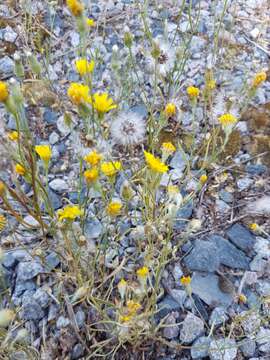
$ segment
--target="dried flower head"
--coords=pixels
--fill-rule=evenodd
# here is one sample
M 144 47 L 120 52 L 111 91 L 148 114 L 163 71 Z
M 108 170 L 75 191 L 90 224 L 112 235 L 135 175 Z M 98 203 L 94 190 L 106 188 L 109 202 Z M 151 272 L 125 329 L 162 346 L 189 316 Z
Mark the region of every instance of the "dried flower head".
M 86 85 L 81 84 L 77 83 L 71 83 L 71 84 L 68 89 L 68 95 L 71 100 L 75 105 L 79 105 L 85 103 L 90 103 L 92 102 L 91 97 L 89 94 L 89 87 Z
M 199 88 L 193 86 L 189 86 L 187 89 L 187 93 L 190 98 L 192 99 L 196 99 L 199 95 L 200 91 Z
M 170 142 L 166 142 L 162 143 L 162 151 L 163 151 L 168 154 L 170 155 L 174 153 L 176 151 L 176 147 Z
M 252 84 L 253 87 L 257 87 L 262 84 L 262 83 L 266 81 L 267 75 L 264 71 L 258 73 L 254 76 Z
M 226 113 L 226 114 L 221 115 L 218 119 L 222 126 L 225 127 L 234 125 L 238 120 L 237 119 L 234 115 L 230 113 Z
M 111 177 L 117 174 L 122 168 L 122 166 L 120 162 L 118 161 L 113 161 L 111 162 L 103 162 L 101 165 L 101 170 L 105 176 Z
M 181 284 L 184 286 L 189 286 L 191 283 L 191 277 L 189 276 L 182 276 L 180 280 Z
M 95 182 L 98 178 L 99 174 L 98 169 L 95 167 L 91 168 L 93 169 L 89 169 L 84 172 L 84 176 L 86 180 L 87 184 L 91 184 Z
M 58 216 L 59 221 L 67 220 L 72 221 L 73 221 L 78 217 L 82 216 L 83 215 L 83 211 L 76 205 L 67 205 L 65 208 L 58 210 L 57 214 Z
M 176 55 L 174 47 L 169 44 L 162 36 L 158 36 L 154 39 L 154 43 L 153 50 L 150 57 L 146 59 L 148 64 L 149 69 L 154 72 L 155 67 L 155 63 L 157 66 L 157 71 L 160 75 L 164 77 L 170 73 L 172 71 L 175 64 L 176 59 Z
M 34 147 L 36 152 L 44 162 L 44 163 L 48 164 L 50 160 L 51 159 L 52 153 L 50 145 L 38 145 Z
M 15 172 L 19 175 L 24 176 L 26 173 L 26 169 L 20 164 L 16 164 L 15 168 Z
M 93 105 L 99 115 L 101 115 L 108 112 L 109 111 L 116 108 L 117 106 L 113 101 L 113 99 L 109 97 L 108 93 L 95 93 L 93 96 Z
M 0 328 L 4 328 L 8 327 L 9 324 L 14 320 L 15 316 L 15 314 L 13 310 L 9 309 L 3 309 L 1 310 L 0 311 Z
M 145 159 L 148 166 L 152 171 L 159 173 L 166 173 L 168 170 L 168 166 L 161 161 L 161 160 L 150 153 L 146 151 L 144 151 Z
M 17 141 L 19 138 L 19 133 L 17 131 L 13 131 L 9 133 L 8 136 L 9 140 L 13 141 Z
M 5 102 L 8 98 L 9 95 L 8 88 L 5 82 L 0 81 L 0 102 Z
M 75 66 L 78 73 L 82 76 L 92 73 L 94 69 L 95 64 L 94 60 L 88 61 L 84 58 L 80 59 L 77 59 L 75 62 Z
M 206 81 L 206 86 L 207 90 L 214 90 L 216 87 L 216 81 L 213 79 L 208 79 L 210 80 Z
M 127 283 L 124 279 L 121 279 L 118 284 L 117 287 L 121 297 L 121 299 L 124 299 L 125 293 L 126 293 Z
M 139 303 L 132 300 L 128 300 L 130 301 L 127 301 L 127 307 L 128 313 L 130 316 L 134 316 L 138 311 L 141 307 L 141 305 Z
M 173 103 L 169 103 L 165 106 L 165 110 L 164 111 L 166 116 L 168 117 L 172 117 L 176 115 L 176 105 Z
M 89 154 L 84 157 L 84 160 L 89 164 L 93 166 L 97 166 L 99 164 L 103 157 L 101 153 L 100 155 L 99 153 L 95 151 L 91 151 Z
M 84 9 L 84 7 L 82 3 L 78 0 L 67 0 L 67 5 L 69 9 L 72 14 L 72 15 L 76 16 L 76 17 L 81 15 Z
M 106 210 L 108 214 L 109 215 L 113 217 L 120 215 L 122 207 L 122 204 L 118 201 L 111 201 L 107 207 Z
M 134 112 L 123 112 L 118 115 L 113 121 L 111 125 L 111 135 L 114 142 L 116 144 L 127 146 L 131 145 L 135 145 L 143 142 L 146 130 L 145 121 L 141 116 Z

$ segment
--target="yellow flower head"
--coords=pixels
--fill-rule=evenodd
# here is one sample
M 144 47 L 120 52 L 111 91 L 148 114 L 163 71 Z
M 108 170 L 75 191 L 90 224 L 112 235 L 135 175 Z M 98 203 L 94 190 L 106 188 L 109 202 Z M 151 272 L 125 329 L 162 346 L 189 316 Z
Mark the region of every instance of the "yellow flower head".
M 16 164 L 15 168 L 15 172 L 19 175 L 24 176 L 26 174 L 26 170 L 22 165 L 18 164 Z
M 5 184 L 1 181 L 0 182 L 0 196 L 3 196 L 6 190 Z
M 113 216 L 117 216 L 121 213 L 122 205 L 120 202 L 113 201 L 108 204 L 110 205 L 108 205 L 106 210 L 107 210 L 108 215 Z
M 52 154 L 51 148 L 50 145 L 38 145 L 34 147 L 36 152 L 45 163 L 48 163 L 50 161 Z
M 5 102 L 8 98 L 9 95 L 8 88 L 5 82 L 0 81 L 0 102 Z
M 208 180 L 208 176 L 206 174 L 202 174 L 204 175 L 201 175 L 199 180 L 201 184 L 207 183 L 205 182 Z
M 67 0 L 67 5 L 69 9 L 72 14 L 72 15 L 76 16 L 80 16 L 82 13 L 84 9 L 84 7 L 82 3 L 80 1 L 76 0 Z
M 221 115 L 218 119 L 222 126 L 224 127 L 228 126 L 233 125 L 237 122 L 237 118 L 232 114 L 228 113 Z
M 267 74 L 263 71 L 258 73 L 254 76 L 253 83 L 252 82 L 253 87 L 258 87 L 261 83 L 265 82 L 266 78 L 267 78 Z
M 206 82 L 206 88 L 209 90 L 214 90 L 216 87 L 216 81 L 212 79 Z
M 238 300 L 239 302 L 244 304 L 247 303 L 247 299 L 245 295 L 242 293 L 240 295 L 239 293 Z
M 90 152 L 88 155 L 87 154 L 84 158 L 85 161 L 91 165 L 94 166 L 98 165 L 101 160 L 102 160 L 103 156 L 95 151 Z
M 189 276 L 182 276 L 180 280 L 180 281 L 183 286 L 187 286 L 190 285 L 191 281 L 191 277 Z
M 161 173 L 166 173 L 168 170 L 168 166 L 161 161 L 160 159 L 155 157 L 155 156 L 148 152 L 144 151 L 145 159 L 147 164 L 150 169 L 156 172 Z
M 101 165 L 101 170 L 105 176 L 111 177 L 117 174 L 122 168 L 122 166 L 120 162 L 118 161 L 114 161 L 112 162 L 103 162 Z
M 167 188 L 167 190 L 170 195 L 174 195 L 179 193 L 179 189 L 177 185 L 169 185 Z
M 171 117 L 175 115 L 176 113 L 176 105 L 173 103 L 168 103 L 165 108 L 165 114 L 167 117 Z
M 81 84 L 77 83 L 71 83 L 71 84 L 68 89 L 68 95 L 71 100 L 75 105 L 79 105 L 83 103 L 91 103 L 91 97 L 89 94 L 89 87 L 86 85 Z
M 108 93 L 95 93 L 93 96 L 93 105 L 96 110 L 99 114 L 103 114 L 106 113 L 111 110 L 116 108 L 117 107 L 116 103 L 115 105 L 112 98 L 109 98 Z
M 73 221 L 78 217 L 82 216 L 83 215 L 83 211 L 76 205 L 67 205 L 65 208 L 58 210 L 57 215 L 58 213 L 58 218 L 60 221 L 67 220 Z
M 134 316 L 141 307 L 142 306 L 138 303 L 133 301 L 134 300 L 130 300 L 128 301 L 127 302 L 127 306 L 128 314 L 132 316 Z
M 5 216 L 1 214 L 0 215 L 0 233 L 5 227 L 7 222 Z M 0 251 L 1 253 L 1 248 Z
M 86 181 L 88 184 L 93 183 L 98 179 L 98 174 L 99 176 L 98 169 L 95 167 L 91 168 L 93 169 L 89 169 L 84 172 L 84 176 L 86 180 Z
M 162 150 L 167 153 L 169 154 L 173 154 L 176 150 L 175 146 L 170 142 L 164 142 L 162 145 Z
M 8 136 L 9 140 L 13 141 L 17 141 L 19 137 L 19 133 L 17 131 L 13 131 L 9 133 Z
M 90 27 L 94 27 L 95 25 L 95 21 L 93 19 L 89 18 L 86 19 L 86 24 Z
M 193 99 L 197 98 L 198 97 L 200 92 L 199 88 L 193 86 L 189 86 L 187 89 L 187 93 L 190 98 Z
M 84 58 L 80 59 L 77 59 L 75 62 L 75 66 L 78 73 L 82 76 L 84 76 L 86 74 L 92 73 L 94 69 L 95 64 L 94 60 L 92 60 L 89 62 Z
M 136 273 L 137 273 L 138 278 L 145 278 L 149 275 L 149 271 L 148 267 L 144 266 L 140 268 L 139 268 Z
M 253 231 L 257 231 L 259 229 L 259 225 L 256 223 L 251 223 L 249 226 L 249 228 Z
M 119 320 L 121 323 L 125 323 L 130 322 L 130 321 L 132 318 L 132 316 L 128 315 L 121 315 L 119 316 Z

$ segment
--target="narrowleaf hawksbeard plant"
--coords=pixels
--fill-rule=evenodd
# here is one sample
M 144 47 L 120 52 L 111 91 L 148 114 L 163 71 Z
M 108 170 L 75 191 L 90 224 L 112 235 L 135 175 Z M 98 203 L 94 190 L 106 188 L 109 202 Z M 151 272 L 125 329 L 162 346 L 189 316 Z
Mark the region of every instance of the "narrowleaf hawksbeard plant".
M 266 15 L 269 11 L 261 0 L 261 9 L 250 1 L 240 0 L 234 5 L 227 1 L 118 1 L 112 2 L 73 0 L 62 2 L 33 0 L 1 5 L 0 38 L 3 44 L 0 67 L 0 359 L 115 359 L 208 358 L 212 360 L 265 357 L 269 355 L 269 231 L 269 171 L 270 135 L 269 126 L 270 103 L 268 51 L 265 44 L 270 41 Z

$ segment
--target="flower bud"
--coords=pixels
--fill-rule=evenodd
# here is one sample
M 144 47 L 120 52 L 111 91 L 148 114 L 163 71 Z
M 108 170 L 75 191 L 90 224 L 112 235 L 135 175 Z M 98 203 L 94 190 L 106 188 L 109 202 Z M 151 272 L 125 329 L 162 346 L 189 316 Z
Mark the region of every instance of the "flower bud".
M 23 64 L 21 60 L 21 58 L 19 54 L 19 53 L 16 52 L 14 55 L 14 62 L 15 60 L 14 71 L 15 75 L 19 78 L 24 78 L 25 73 Z
M 29 62 L 30 67 L 34 74 L 36 74 L 38 77 L 41 73 L 42 69 L 40 64 L 35 56 L 29 51 L 26 54 L 27 57 Z

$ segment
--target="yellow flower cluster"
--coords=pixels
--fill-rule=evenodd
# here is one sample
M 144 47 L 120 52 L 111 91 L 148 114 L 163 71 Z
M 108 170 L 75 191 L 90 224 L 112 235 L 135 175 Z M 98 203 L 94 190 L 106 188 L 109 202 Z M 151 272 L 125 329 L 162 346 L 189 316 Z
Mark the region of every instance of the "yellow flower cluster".
M 50 145 L 38 145 L 34 147 L 36 152 L 47 165 L 50 160 L 52 155 L 52 153 Z
M 152 171 L 159 173 L 166 173 L 168 170 L 168 166 L 161 161 L 161 160 L 150 153 L 146 151 L 144 151 L 145 159 L 148 166 Z
M 93 166 L 94 166 L 98 165 L 100 161 L 101 161 L 103 157 L 102 154 L 97 153 L 96 151 L 94 151 L 90 152 L 88 155 L 87 154 L 84 158 L 85 161 L 89 164 Z
M 90 27 L 94 27 L 95 25 L 95 21 L 93 19 L 89 18 L 86 19 L 86 24 Z
M 200 92 L 199 88 L 193 86 L 189 86 L 187 89 L 187 93 L 190 98 L 193 99 L 197 98 L 198 97 Z
M 24 176 L 26 174 L 26 170 L 22 165 L 18 164 L 16 164 L 15 167 L 15 172 L 19 175 Z
M 94 69 L 95 64 L 94 60 L 92 60 L 89 62 L 84 58 L 80 59 L 77 59 L 75 62 L 75 66 L 78 73 L 82 76 L 92 73 Z
M 252 83 L 253 87 L 257 87 L 262 83 L 266 81 L 267 75 L 264 71 L 257 73 L 254 78 Z
M 250 229 L 255 232 L 256 231 L 259 229 L 259 225 L 256 223 L 251 223 L 249 226 Z
M 121 203 L 116 201 L 111 201 L 113 202 L 110 202 L 106 209 L 108 214 L 109 215 L 113 217 L 117 216 L 121 213 L 122 205 Z
M 213 79 L 209 80 L 206 82 L 206 88 L 209 90 L 214 90 L 216 87 L 216 81 Z
M 191 282 L 191 277 L 189 276 L 182 276 L 180 280 L 181 284 L 184 286 L 189 286 Z
M 89 184 L 93 183 L 98 179 L 99 173 L 97 167 L 92 167 L 94 168 L 88 169 L 84 172 L 84 176 L 86 180 L 87 184 Z
M 4 82 L 0 81 L 0 102 L 5 102 L 8 98 L 9 94 L 7 85 Z
M 162 145 L 162 150 L 167 153 L 170 154 L 172 154 L 176 151 L 176 147 L 170 142 L 164 142 Z
M 221 115 L 218 119 L 222 126 L 224 127 L 232 125 L 236 123 L 237 122 L 237 118 L 232 114 L 228 113 Z
M 17 141 L 19 138 L 19 133 L 17 131 L 13 131 L 9 133 L 8 136 L 9 140 L 13 141 Z
M 138 278 L 145 278 L 149 275 L 149 271 L 148 267 L 144 266 L 140 268 L 139 268 L 136 273 L 137 273 Z
M 201 175 L 199 180 L 201 184 L 207 183 L 205 182 L 208 180 L 208 176 L 206 174 L 202 174 L 204 175 Z
M 72 15 L 76 16 L 76 17 L 81 15 L 84 9 L 84 8 L 83 4 L 80 1 L 76 0 L 67 0 L 67 5 L 69 9 L 72 14 Z
M 127 301 L 126 309 L 124 310 L 124 314 L 119 317 L 120 322 L 125 323 L 131 321 L 132 319 L 137 313 L 141 308 L 141 306 L 139 303 L 132 300 L 128 300 L 130 301 Z
M 101 115 L 108 112 L 109 111 L 116 108 L 117 106 L 109 96 L 108 93 L 95 93 L 93 96 L 93 105 L 96 111 Z
M 68 89 L 68 95 L 71 100 L 75 105 L 79 105 L 85 103 L 90 103 L 92 102 L 91 97 L 89 94 L 89 87 L 86 85 L 81 84 L 77 83 L 71 83 L 71 84 Z
M 120 162 L 118 161 L 113 161 L 109 162 L 103 162 L 101 165 L 101 170 L 104 175 L 108 177 L 111 177 L 117 174 L 122 168 L 122 166 Z
M 168 103 L 165 108 L 165 114 L 167 117 L 171 117 L 175 115 L 176 113 L 176 105 L 173 103 Z
M 83 215 L 83 211 L 76 205 L 67 205 L 65 208 L 58 210 L 58 217 L 59 221 L 67 220 L 72 221 L 73 221 L 78 217 L 79 217 Z

